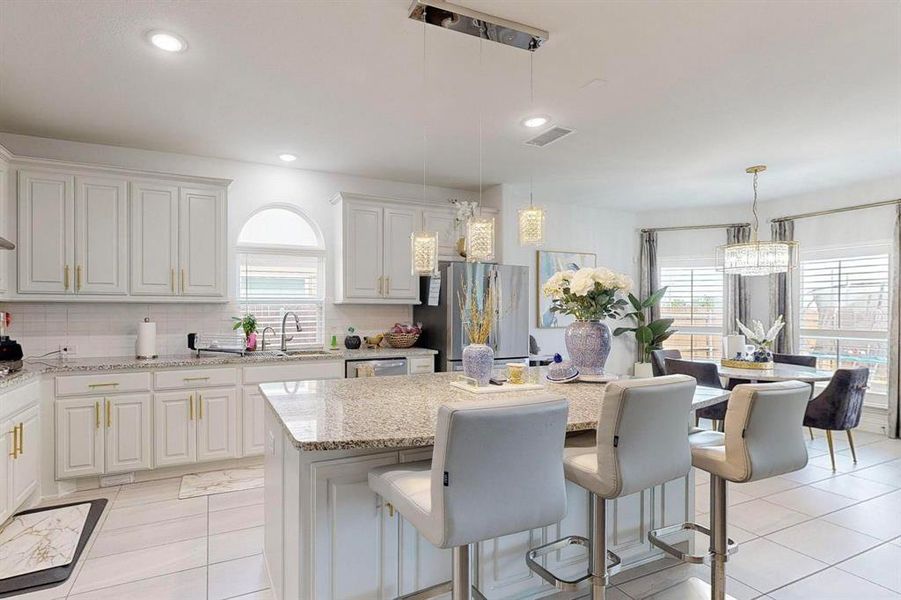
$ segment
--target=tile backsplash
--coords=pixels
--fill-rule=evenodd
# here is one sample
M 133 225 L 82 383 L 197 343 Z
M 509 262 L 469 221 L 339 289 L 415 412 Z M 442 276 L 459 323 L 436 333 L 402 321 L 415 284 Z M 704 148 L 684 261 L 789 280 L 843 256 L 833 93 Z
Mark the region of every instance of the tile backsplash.
M 148 317 L 157 324 L 157 350 L 160 355 L 184 355 L 190 352 L 187 347 L 187 332 L 226 333 L 231 331 L 231 317 L 241 315 L 241 308 L 237 302 L 222 304 L 92 303 L 17 303 L 0 303 L 0 310 L 11 312 L 13 321 L 8 334 L 21 344 L 26 357 L 34 357 L 57 350 L 62 345 L 75 346 L 75 357 L 126 356 L 133 354 L 138 323 Z M 326 344 L 334 331 L 342 339 L 346 328 L 352 324 L 362 336 L 384 331 L 397 322 L 411 320 L 412 308 L 404 305 L 362 305 L 334 304 L 327 302 L 325 306 L 325 323 L 324 340 Z

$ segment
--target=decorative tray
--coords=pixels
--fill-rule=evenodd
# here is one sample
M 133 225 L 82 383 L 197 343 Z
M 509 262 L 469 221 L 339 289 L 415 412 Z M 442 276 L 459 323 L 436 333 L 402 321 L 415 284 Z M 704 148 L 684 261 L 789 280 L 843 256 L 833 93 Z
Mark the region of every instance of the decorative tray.
M 521 391 L 531 391 L 543 389 L 545 386 L 541 384 L 524 383 L 520 384 L 503 383 L 502 385 L 496 385 L 490 384 L 486 386 L 474 386 L 464 381 L 455 381 L 448 384 L 452 387 L 476 394 L 486 394 L 510 392 Z
M 764 370 L 773 369 L 774 365 L 773 361 L 765 362 L 759 362 L 731 359 L 721 359 L 720 363 L 722 367 L 755 370 Z

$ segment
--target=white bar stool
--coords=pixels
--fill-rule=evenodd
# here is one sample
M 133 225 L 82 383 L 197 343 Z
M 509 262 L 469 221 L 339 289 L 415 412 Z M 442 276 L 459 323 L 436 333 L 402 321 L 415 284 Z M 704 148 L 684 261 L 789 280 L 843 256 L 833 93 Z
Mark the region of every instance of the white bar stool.
M 591 598 L 605 599 L 608 578 L 619 570 L 620 558 L 606 548 L 606 500 L 625 496 L 687 475 L 691 467 L 691 455 L 688 440 L 688 421 L 696 385 L 695 379 L 684 374 L 653 378 L 618 381 L 608 384 L 601 400 L 597 431 L 567 438 L 563 459 L 566 478 L 589 491 L 591 496 L 590 540 L 580 536 L 569 536 L 530 550 L 526 557 L 528 568 L 559 589 L 570 592 L 587 579 L 591 579 Z M 570 545 L 589 546 L 589 568 L 584 576 L 568 580 L 559 578 L 540 564 L 538 559 Z
M 388 502 L 429 541 L 438 548 L 453 548 L 452 580 L 402 597 L 409 600 L 431 598 L 451 591 L 453 600 L 467 600 L 484 597 L 471 583 L 469 545 L 480 541 L 546 526 L 560 521 L 566 515 L 566 496 L 562 460 L 569 403 L 563 397 L 546 395 L 528 399 L 508 399 L 446 405 L 439 408 L 432 459 L 371 469 L 368 476 L 370 488 Z
M 741 483 L 759 480 L 798 470 L 807 465 L 808 455 L 801 426 L 810 394 L 810 385 L 795 380 L 775 383 L 738 385 L 731 393 L 725 419 L 724 433 L 694 428 L 689 437 L 693 466 L 710 473 L 710 530 L 693 523 L 686 523 L 649 532 L 648 538 L 653 545 L 684 561 L 699 563 L 709 557 L 711 564 L 711 586 L 694 579 L 685 583 L 684 598 L 689 599 L 698 598 L 725 599 L 725 566 L 729 554 L 737 550 L 736 544 L 727 538 L 726 500 L 727 482 Z M 662 541 L 662 537 L 682 529 L 697 530 L 710 536 L 709 552 L 703 555 L 689 555 Z

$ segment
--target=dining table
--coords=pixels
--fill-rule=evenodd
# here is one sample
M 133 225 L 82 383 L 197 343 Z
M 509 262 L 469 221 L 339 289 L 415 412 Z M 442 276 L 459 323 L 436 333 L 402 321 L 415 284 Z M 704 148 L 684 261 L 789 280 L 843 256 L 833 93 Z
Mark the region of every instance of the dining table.
M 795 380 L 809 383 L 826 382 L 832 379 L 834 371 L 783 363 L 774 363 L 772 368 L 766 369 L 752 369 L 718 366 L 720 376 L 731 379 L 741 379 L 753 382 L 773 382 Z

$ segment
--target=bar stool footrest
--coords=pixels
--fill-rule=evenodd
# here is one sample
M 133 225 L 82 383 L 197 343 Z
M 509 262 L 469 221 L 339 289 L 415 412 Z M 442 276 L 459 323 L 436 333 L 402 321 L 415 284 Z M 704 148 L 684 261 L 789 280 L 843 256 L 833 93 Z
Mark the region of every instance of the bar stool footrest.
M 648 534 L 648 539 L 651 544 L 677 559 L 688 563 L 701 564 L 707 559 L 714 555 L 709 551 L 703 554 L 697 555 L 688 554 L 682 551 L 661 539 L 662 537 L 685 531 L 694 531 L 710 537 L 711 533 L 708 528 L 696 523 L 690 522 L 685 522 L 680 524 L 652 530 Z M 726 554 L 730 555 L 734 553 L 738 550 L 738 545 L 731 539 L 727 539 L 727 545 Z
M 405 595 L 396 597 L 395 600 L 427 600 L 448 594 L 453 591 L 453 585 L 452 581 L 446 581 Z M 473 600 L 487 600 L 485 597 L 474 584 L 471 588 L 471 593 Z
M 582 582 L 592 578 L 592 573 L 588 572 L 581 576 L 573 579 L 564 579 L 557 576 L 536 561 L 549 554 L 560 551 L 570 546 L 576 545 L 584 547 L 590 551 L 591 543 L 589 539 L 581 536 L 568 536 L 532 549 L 526 554 L 526 563 L 530 570 L 538 575 L 548 583 L 562 591 L 575 591 Z M 621 567 L 621 558 L 612 552 L 607 551 L 608 566 L 606 576 L 611 576 L 619 572 Z

